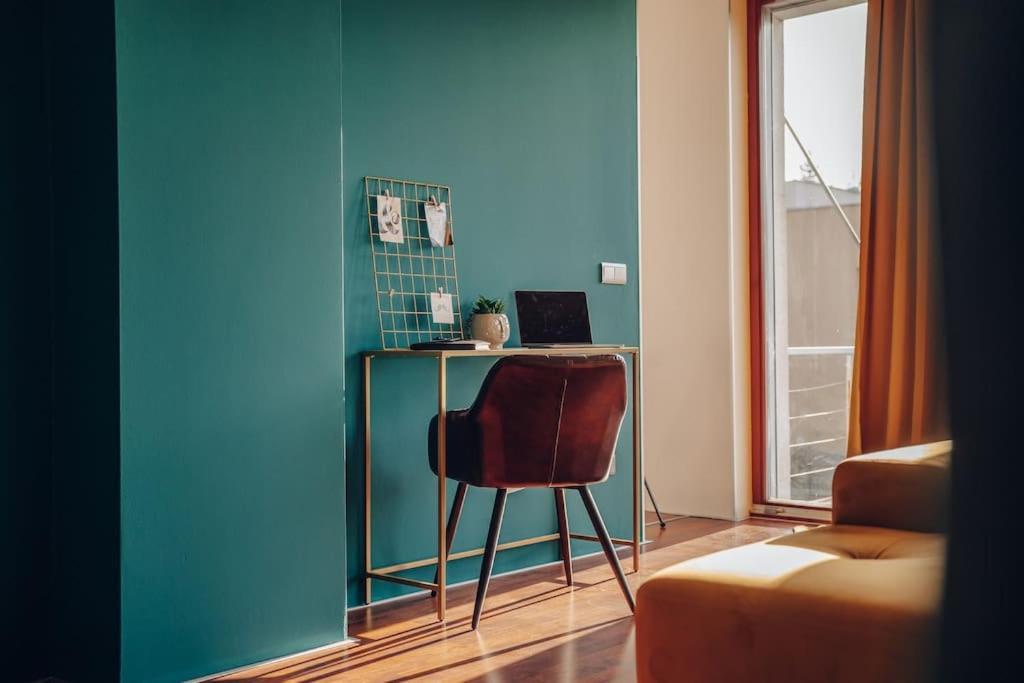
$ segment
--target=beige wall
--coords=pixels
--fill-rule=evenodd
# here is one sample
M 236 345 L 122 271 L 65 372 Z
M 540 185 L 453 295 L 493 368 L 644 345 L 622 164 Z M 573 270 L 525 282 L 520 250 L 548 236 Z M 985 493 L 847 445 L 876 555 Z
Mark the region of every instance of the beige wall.
M 752 501 L 751 456 L 749 291 L 748 188 L 747 137 L 748 122 L 747 111 L 747 4 L 745 0 L 734 0 L 729 4 L 730 84 L 730 117 L 731 213 L 730 217 L 732 306 L 733 398 L 733 424 L 734 446 L 733 456 L 734 512 L 733 519 L 743 519 L 748 517 Z
M 638 0 L 638 60 L 641 183 L 641 290 L 646 474 L 662 508 L 668 512 L 734 519 L 744 518 L 749 510 L 749 382 L 747 308 L 744 28 L 743 1 L 737 0 L 732 17 L 728 0 Z

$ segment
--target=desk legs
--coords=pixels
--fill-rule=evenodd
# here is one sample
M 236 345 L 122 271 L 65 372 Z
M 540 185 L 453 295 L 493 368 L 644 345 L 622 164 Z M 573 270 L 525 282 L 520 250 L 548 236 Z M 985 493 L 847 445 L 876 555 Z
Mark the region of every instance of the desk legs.
M 446 411 L 447 388 L 446 383 L 446 371 L 447 357 L 442 353 L 438 358 L 438 397 L 437 458 L 438 492 L 437 527 L 438 537 L 437 592 L 437 615 L 439 621 L 445 621 L 446 603 L 446 565 L 447 559 L 446 526 L 446 435 L 447 428 Z
M 364 434 L 364 539 L 365 601 L 368 605 L 372 600 L 371 590 L 372 582 L 370 575 L 372 568 L 371 541 L 372 536 L 371 511 L 371 453 L 372 443 L 371 428 L 372 424 L 371 409 L 371 378 L 372 356 L 366 355 L 364 359 Z
M 641 398 L 640 375 L 640 354 L 633 351 L 632 356 L 633 426 L 632 432 L 633 446 L 633 477 L 632 488 L 633 492 L 632 511 L 633 532 L 632 536 L 633 566 L 634 572 L 640 572 L 640 548 L 642 540 L 643 527 L 641 517 L 642 492 L 641 488 L 643 480 L 641 461 Z
M 447 388 L 446 367 L 448 358 L 441 354 L 438 359 L 438 425 L 437 429 L 438 511 L 437 613 L 439 621 L 444 621 L 446 610 L 446 564 L 447 558 L 446 535 L 446 418 Z M 392 577 L 382 577 L 379 572 L 374 572 L 372 564 L 372 494 L 371 490 L 372 472 L 372 413 L 371 386 L 372 356 L 366 355 L 364 360 L 364 548 L 365 598 L 368 605 L 372 600 L 372 581 L 374 577 L 396 580 Z
M 372 601 L 371 587 L 374 578 L 412 585 L 423 588 L 437 587 L 437 620 L 444 622 L 446 617 L 446 598 L 448 549 L 446 544 L 447 422 L 447 356 L 441 353 L 438 357 L 438 388 L 437 469 L 438 479 L 437 538 L 438 544 L 436 585 L 388 576 L 393 571 L 411 567 L 410 563 L 374 570 L 372 564 L 372 503 L 371 492 L 372 470 L 372 412 L 371 389 L 372 355 L 364 356 L 364 547 L 365 593 L 367 605 Z M 643 481 L 641 459 L 641 413 L 640 356 L 634 350 L 632 358 L 633 422 L 633 476 L 632 515 L 633 531 L 630 543 L 633 553 L 633 570 L 640 571 L 640 550 L 643 532 L 641 502 Z M 553 540 L 556 536 L 527 539 L 527 543 Z M 424 566 L 433 563 L 427 560 L 425 563 L 412 563 L 412 566 Z M 516 541 L 514 547 L 525 543 Z M 614 538 L 616 543 L 627 543 Z M 460 557 L 469 555 L 462 553 Z

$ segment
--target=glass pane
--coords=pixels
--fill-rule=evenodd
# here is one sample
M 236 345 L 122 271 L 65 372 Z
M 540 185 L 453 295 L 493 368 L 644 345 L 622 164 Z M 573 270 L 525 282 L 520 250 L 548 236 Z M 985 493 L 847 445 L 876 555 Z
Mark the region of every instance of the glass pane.
M 773 193 L 771 241 L 773 304 L 769 333 L 773 335 L 774 362 L 770 363 L 774 437 L 769 444 L 769 498 L 830 505 L 832 471 L 846 455 L 849 399 L 858 287 L 861 154 L 866 4 L 821 11 L 809 6 L 809 14 L 776 20 L 773 36 L 775 60 L 772 126 L 776 156 Z

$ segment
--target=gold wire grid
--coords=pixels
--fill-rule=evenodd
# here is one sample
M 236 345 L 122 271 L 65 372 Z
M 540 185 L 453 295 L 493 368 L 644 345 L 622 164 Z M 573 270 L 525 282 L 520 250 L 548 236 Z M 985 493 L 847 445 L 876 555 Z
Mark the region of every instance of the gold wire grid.
M 453 214 L 450 185 L 368 176 L 364 178 L 365 200 L 373 264 L 373 274 L 379 318 L 382 348 L 407 348 L 411 343 L 441 338 L 459 338 L 464 337 L 454 244 L 435 248 L 430 240 L 423 207 L 432 199 L 447 205 L 448 229 L 454 243 Z M 404 240 L 401 244 L 381 241 L 377 219 L 376 196 L 388 195 L 401 199 Z M 451 324 L 435 323 L 431 312 L 430 295 L 437 292 L 451 294 L 454 320 Z

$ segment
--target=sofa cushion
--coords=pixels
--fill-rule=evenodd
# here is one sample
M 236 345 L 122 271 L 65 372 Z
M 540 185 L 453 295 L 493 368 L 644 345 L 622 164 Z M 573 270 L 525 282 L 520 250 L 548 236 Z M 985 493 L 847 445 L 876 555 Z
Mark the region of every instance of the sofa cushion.
M 919 681 L 925 674 L 927 647 L 936 618 L 941 587 L 944 541 L 941 535 L 869 527 L 839 526 L 815 529 L 690 560 L 658 572 L 639 588 L 637 602 L 637 672 L 640 681 Z
M 944 530 L 947 504 L 952 446 L 952 442 L 946 441 L 889 450 L 848 458 L 837 466 L 833 479 L 833 523 L 897 528 L 914 531 L 937 532 Z

